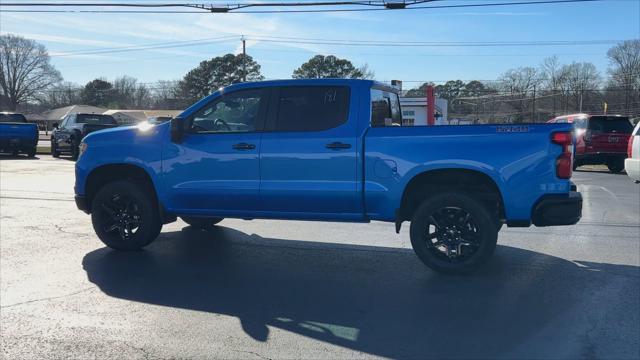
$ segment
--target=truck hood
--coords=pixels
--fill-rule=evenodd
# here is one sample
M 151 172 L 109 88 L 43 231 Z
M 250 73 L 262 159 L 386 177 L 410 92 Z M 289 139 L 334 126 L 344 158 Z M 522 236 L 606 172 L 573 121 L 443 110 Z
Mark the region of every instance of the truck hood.
M 147 123 L 141 123 L 140 125 L 109 128 L 92 132 L 82 140 L 89 145 L 125 145 L 159 141 L 168 130 L 170 124 L 166 123 L 155 125 Z

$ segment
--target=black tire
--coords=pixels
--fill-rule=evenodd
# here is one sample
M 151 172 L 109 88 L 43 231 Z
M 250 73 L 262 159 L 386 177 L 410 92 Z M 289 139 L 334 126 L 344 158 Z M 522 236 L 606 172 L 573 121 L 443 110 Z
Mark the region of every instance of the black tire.
M 607 166 L 610 172 L 613 173 L 619 173 L 624 170 L 624 159 L 622 158 L 612 158 L 607 161 Z
M 219 217 L 181 217 L 182 220 L 191 226 L 200 229 L 207 230 L 213 228 L 213 226 L 217 224 L 223 220 L 223 218 Z
M 97 193 L 92 202 L 92 222 L 95 232 L 103 243 L 109 247 L 118 250 L 137 250 L 149 244 L 156 239 L 160 232 L 162 225 L 157 205 L 152 195 L 139 184 L 132 181 L 122 180 L 109 183 L 102 187 Z
M 74 144 L 73 146 L 72 144 L 71 155 L 71 156 L 73 160 L 77 160 L 79 156 L 79 145 Z
M 12 150 L 12 153 L 11 153 L 13 157 L 17 157 L 19 154 L 19 150 Z
M 58 151 L 56 143 L 54 138 L 51 138 L 51 153 L 52 157 L 57 158 L 60 156 L 60 152 Z
M 577 163 L 574 159 L 573 166 L 573 171 L 577 171 L 576 170 L 580 165 L 581 164 Z
M 35 157 L 37 150 L 37 149 L 38 148 L 34 147 L 28 151 L 27 154 L 28 157 L 31 158 Z
M 438 272 L 450 274 L 463 274 L 472 272 L 488 261 L 496 247 L 498 230 L 496 225 L 499 221 L 486 207 L 470 196 L 463 193 L 448 192 L 428 197 L 416 210 L 411 221 L 410 234 L 412 246 L 416 254 L 425 265 Z

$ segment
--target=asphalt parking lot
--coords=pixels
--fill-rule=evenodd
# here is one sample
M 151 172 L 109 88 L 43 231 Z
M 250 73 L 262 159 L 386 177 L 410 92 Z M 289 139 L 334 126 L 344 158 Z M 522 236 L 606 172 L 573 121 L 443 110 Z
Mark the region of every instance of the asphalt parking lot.
M 6 359 L 53 358 L 240 358 L 245 359 L 306 358 L 640 358 L 640 187 L 624 175 L 613 175 L 594 167 L 576 172 L 573 177 L 584 197 L 583 220 L 576 226 L 549 228 L 505 228 L 500 234 L 498 248 L 490 264 L 472 276 L 442 276 L 425 269 L 410 249 L 407 225 L 398 236 L 390 223 L 355 224 L 302 222 L 224 220 L 213 232 L 197 231 L 180 221 L 165 226 L 159 239 L 143 251 L 119 254 L 104 247 L 94 234 L 89 217 L 76 209 L 73 200 L 73 162 L 41 155 L 36 160 L 1 158 L 0 163 L 0 324 L 3 354 Z

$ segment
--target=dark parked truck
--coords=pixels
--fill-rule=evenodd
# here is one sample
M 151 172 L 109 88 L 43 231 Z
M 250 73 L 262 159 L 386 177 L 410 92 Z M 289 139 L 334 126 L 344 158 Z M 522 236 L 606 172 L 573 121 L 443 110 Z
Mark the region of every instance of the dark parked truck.
M 22 114 L 16 113 L 0 112 L 0 152 L 11 153 L 15 156 L 21 153 L 25 153 L 30 157 L 34 157 L 36 153 L 39 134 L 37 124 L 27 122 L 26 118 Z
M 159 235 L 163 223 L 174 221 L 179 216 L 194 227 L 209 228 L 224 218 L 308 220 L 352 222 L 382 221 L 394 223 L 398 232 L 403 222 L 410 221 L 411 244 L 419 258 L 434 270 L 451 273 L 469 272 L 487 261 L 495 249 L 498 232 L 503 225 L 520 227 L 576 224 L 581 216 L 582 198 L 570 180 L 572 173 L 572 127 L 568 124 L 449 126 L 427 127 L 402 125 L 400 104 L 396 90 L 380 83 L 364 80 L 319 79 L 246 83 L 229 86 L 196 103 L 168 123 L 105 130 L 85 137 L 81 146 L 82 153 L 76 165 L 76 206 L 90 214 L 96 234 L 107 246 L 122 250 L 138 249 L 152 242 Z
M 59 157 L 61 153 L 67 153 L 71 155 L 73 159 L 77 159 L 80 149 L 80 144 L 83 137 L 95 131 L 119 126 L 113 116 L 98 114 L 86 114 L 78 113 L 76 114 L 70 114 L 65 117 L 60 125 L 54 124 L 55 129 L 52 133 L 51 138 L 51 153 L 53 157 Z

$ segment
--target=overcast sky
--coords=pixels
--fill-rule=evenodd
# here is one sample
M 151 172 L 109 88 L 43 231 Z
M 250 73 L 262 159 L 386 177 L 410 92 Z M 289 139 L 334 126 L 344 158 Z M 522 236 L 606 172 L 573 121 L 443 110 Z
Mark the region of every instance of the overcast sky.
M 604 2 L 503 7 L 305 14 L 102 14 L 0 13 L 0 33 L 18 34 L 45 44 L 52 56 L 53 63 L 66 80 L 82 84 L 97 77 L 111 79 L 123 75 L 133 76 L 144 82 L 178 79 L 203 60 L 226 53 L 242 51 L 238 38 L 186 47 L 178 42 L 245 34 L 249 39 L 247 52 L 262 65 L 262 73 L 267 78 L 290 78 L 294 69 L 315 54 L 332 54 L 349 59 L 357 65 L 368 64 L 379 80 L 401 79 L 405 81 L 405 88 L 411 87 L 413 82 L 455 79 L 493 80 L 507 69 L 522 66 L 536 66 L 547 56 L 558 55 L 562 62 L 583 61 L 593 62 L 604 75 L 608 66 L 606 51 L 612 44 L 565 46 L 514 46 L 506 47 L 484 46 L 383 47 L 377 46 L 342 46 L 291 41 L 277 43 L 255 40 L 257 36 L 291 37 L 313 39 L 333 39 L 382 41 L 481 42 L 592 40 L 618 40 L 640 38 L 640 0 L 611 0 Z M 97 54 L 67 54 L 138 45 L 162 44 L 174 41 L 182 46 Z M 489 2 L 482 0 L 451 0 L 455 3 Z

